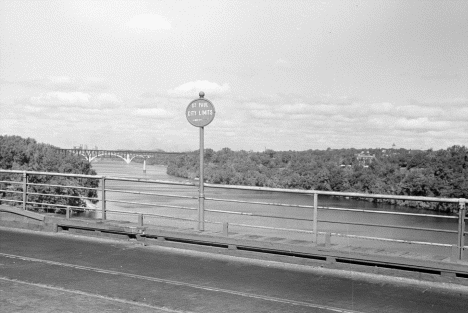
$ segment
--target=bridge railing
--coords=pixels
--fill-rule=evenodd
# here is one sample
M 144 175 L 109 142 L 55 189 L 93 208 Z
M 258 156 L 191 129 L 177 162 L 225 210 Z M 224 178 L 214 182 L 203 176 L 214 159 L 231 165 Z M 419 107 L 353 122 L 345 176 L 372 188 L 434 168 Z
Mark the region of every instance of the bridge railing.
M 259 187 L 205 184 L 206 190 L 211 190 L 204 199 L 208 204 L 206 210 L 208 219 L 200 220 L 199 207 L 198 183 L 196 183 L 85 175 L 42 172 L 0 170 L 0 202 L 21 205 L 26 210 L 57 209 L 94 212 L 94 217 L 104 219 L 111 214 L 113 219 L 120 215 L 135 215 L 139 224 L 148 223 L 152 219 L 168 219 L 191 223 L 198 225 L 206 223 L 221 228 L 224 235 L 228 236 L 230 227 L 250 228 L 259 231 L 293 233 L 304 234 L 314 245 L 319 243 L 318 235 L 323 236 L 325 245 L 331 245 L 331 237 L 376 241 L 384 243 L 401 243 L 446 248 L 450 249 L 452 259 L 462 260 L 465 247 L 466 203 L 467 199 L 404 196 L 286 189 Z M 457 208 L 452 215 L 444 215 L 374 210 L 355 208 L 319 206 L 319 196 L 328 196 L 352 198 L 362 198 L 443 203 L 455 205 Z M 346 214 L 378 216 L 389 215 L 407 218 L 434 219 L 440 221 L 453 221 L 457 228 L 436 228 L 386 224 L 360 221 L 346 220 Z M 268 201 L 239 200 L 216 195 L 216 190 L 238 191 L 257 193 L 267 193 L 268 197 L 274 193 L 304 195 L 310 197 L 310 204 L 285 203 Z M 385 229 L 448 234 L 454 238 L 453 242 L 441 242 L 422 240 L 399 239 L 394 236 L 383 236 Z M 28 180 L 33 176 L 40 176 L 95 180 L 99 182 L 99 187 L 86 187 L 75 184 L 32 183 Z M 349 226 L 358 227 L 377 228 L 383 234 L 376 236 L 353 234 L 338 229 Z M 35 196 L 82 200 L 80 205 L 69 205 L 65 203 L 49 203 L 32 201 Z M 54 193 L 54 188 L 62 189 L 72 189 L 95 192 L 98 197 L 88 197 L 81 194 L 72 195 Z M 292 209 L 299 209 L 312 212 L 310 218 L 287 213 Z M 182 188 L 177 195 L 155 186 L 166 186 L 173 189 Z M 268 209 L 249 210 L 245 208 L 246 205 L 264 207 Z M 46 192 L 33 192 L 34 186 L 47 188 Z M 143 197 L 147 199 L 159 198 L 157 200 L 135 201 L 134 197 Z M 175 204 L 169 204 L 164 199 L 175 199 Z M 332 212 L 337 216 L 327 217 L 326 212 Z M 285 209 L 273 214 L 275 207 Z M 143 185 L 148 185 L 151 191 L 147 191 Z M 157 211 L 164 208 L 164 212 Z

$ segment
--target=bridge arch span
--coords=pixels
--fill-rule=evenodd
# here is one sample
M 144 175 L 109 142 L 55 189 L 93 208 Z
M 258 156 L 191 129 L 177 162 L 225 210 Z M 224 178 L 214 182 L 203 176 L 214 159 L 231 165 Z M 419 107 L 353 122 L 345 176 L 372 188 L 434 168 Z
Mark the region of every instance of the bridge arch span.
M 125 164 L 130 164 L 132 160 L 138 157 L 143 158 L 143 171 L 146 172 L 146 160 L 160 154 L 172 155 L 176 155 L 185 154 L 184 152 L 175 152 L 153 151 L 148 151 L 138 150 L 134 151 L 130 150 L 106 150 L 90 149 L 75 148 L 71 149 L 56 149 L 63 153 L 70 153 L 82 156 L 90 163 L 94 160 L 99 157 L 106 156 L 112 156 L 119 157 L 127 163 Z
M 88 158 L 85 156 L 89 161 L 90 162 L 91 162 L 97 158 L 103 156 L 113 156 L 118 157 L 125 161 L 128 164 L 130 164 L 134 159 L 139 157 L 146 161 L 146 159 L 150 158 L 153 156 L 138 155 L 140 154 L 134 155 L 128 154 L 127 153 L 125 157 L 119 154 L 115 153 L 102 153 L 91 157 L 91 156 Z M 85 155 L 81 154 L 79 155 L 83 155 L 83 156 Z
M 113 156 L 118 157 L 125 161 L 128 165 L 133 159 L 133 158 L 128 161 L 128 159 L 118 154 L 108 153 L 101 153 L 103 154 L 98 154 L 94 156 L 89 158 L 89 162 L 91 162 L 96 159 L 102 156 Z

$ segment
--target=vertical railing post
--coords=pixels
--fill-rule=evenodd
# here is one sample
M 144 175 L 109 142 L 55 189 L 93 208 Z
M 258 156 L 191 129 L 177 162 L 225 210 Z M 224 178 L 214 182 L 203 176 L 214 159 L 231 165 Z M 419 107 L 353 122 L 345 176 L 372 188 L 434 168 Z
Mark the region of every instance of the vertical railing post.
M 27 198 L 27 190 L 28 178 L 27 173 L 25 170 L 23 173 L 23 210 L 26 210 Z
M 199 197 L 198 220 L 198 230 L 200 231 L 204 231 L 204 202 L 205 198 L 204 191 L 204 127 L 199 127 L 200 131 L 200 160 L 199 187 Z
M 459 209 L 458 230 L 458 240 L 457 244 L 458 252 L 457 259 L 462 261 L 463 257 L 464 241 L 465 225 L 465 221 L 466 209 L 465 199 L 459 199 Z
M 313 230 L 314 234 L 313 241 L 317 246 L 318 242 L 318 194 L 316 193 L 314 193 L 314 210 L 313 215 L 314 213 L 313 220 Z
M 101 179 L 101 204 L 102 216 L 102 220 L 105 220 L 106 218 L 106 199 L 105 192 L 106 194 L 105 183 L 105 179 L 104 175 Z

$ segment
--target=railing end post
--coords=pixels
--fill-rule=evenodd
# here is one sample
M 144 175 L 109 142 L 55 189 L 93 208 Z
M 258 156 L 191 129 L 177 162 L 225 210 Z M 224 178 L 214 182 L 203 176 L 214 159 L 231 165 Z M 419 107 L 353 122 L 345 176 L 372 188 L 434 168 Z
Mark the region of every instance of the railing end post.
M 313 242 L 316 244 L 314 245 L 318 245 L 318 194 L 316 193 L 314 193 L 314 198 L 313 221 Z
M 325 235 L 325 247 L 329 248 L 330 246 L 331 248 L 331 233 L 327 232 Z
M 106 178 L 107 177 L 103 176 L 101 178 L 101 219 L 104 221 L 106 218 L 106 197 L 105 192 L 106 194 L 105 183 Z
M 451 252 L 450 261 L 453 262 L 457 262 L 458 260 L 459 255 L 459 251 L 458 246 L 454 244 L 454 245 L 451 246 Z
M 28 180 L 28 176 L 26 171 L 23 171 L 23 175 L 22 173 L 23 179 L 23 210 L 26 210 L 27 200 L 27 192 Z
M 460 197 L 459 202 L 459 208 L 458 229 L 458 239 L 457 248 L 458 248 L 457 255 L 457 259 L 462 261 L 463 257 L 464 243 L 465 243 L 464 239 L 465 231 L 465 226 L 466 204 L 466 199 Z

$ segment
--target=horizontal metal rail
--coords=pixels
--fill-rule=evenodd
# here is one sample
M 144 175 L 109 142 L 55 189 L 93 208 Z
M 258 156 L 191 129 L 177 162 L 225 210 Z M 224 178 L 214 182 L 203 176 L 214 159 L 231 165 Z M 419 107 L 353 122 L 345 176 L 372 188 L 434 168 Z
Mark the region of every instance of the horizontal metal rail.
M 337 233 L 328 233 L 331 235 L 339 237 L 344 237 L 369 240 L 383 241 L 403 243 L 413 244 L 426 245 L 445 247 L 452 247 L 452 244 L 433 243 L 429 242 L 415 241 L 396 239 L 383 238 L 379 237 L 366 236 L 352 235 Z M 312 230 L 303 230 L 297 229 L 283 228 L 264 226 L 246 224 L 238 223 L 229 223 L 229 225 L 244 227 L 264 229 L 285 231 L 289 231 L 296 232 L 313 234 L 315 232 Z M 328 232 L 319 232 L 317 233 L 324 235 Z
M 162 184 L 171 185 L 190 186 L 190 187 L 197 186 L 195 183 L 185 182 L 166 181 L 162 180 L 152 180 L 148 179 L 132 178 L 123 178 L 115 177 L 103 176 L 106 180 L 123 181 L 132 182 L 149 183 Z
M 29 192 L 26 194 L 31 195 L 40 195 L 56 197 L 65 198 L 77 198 L 81 199 L 94 200 L 99 201 L 99 199 L 98 198 L 94 198 L 81 196 L 77 196 L 63 195 L 51 194 L 41 193 Z
M 81 178 L 100 179 L 104 176 L 94 175 L 74 174 L 65 173 L 45 172 L 24 171 L 12 170 L 6 170 L 0 169 L 0 173 L 24 174 L 31 175 L 36 175 L 55 176 L 70 177 Z
M 99 191 L 99 188 L 86 187 L 76 186 L 61 185 L 45 184 L 29 183 L 28 181 L 27 185 L 30 186 L 37 186 L 52 187 L 69 188 L 87 190 L 92 190 Z
M 130 191 L 114 189 L 105 189 L 106 192 L 112 192 L 121 193 L 132 194 L 145 195 L 160 196 L 176 198 L 196 199 L 198 199 L 198 197 L 196 196 L 189 196 L 173 195 L 154 193 L 140 192 L 134 191 Z
M 380 241 L 393 242 L 410 244 L 425 245 L 432 246 L 447 247 L 451 247 L 454 246 L 450 244 L 436 243 L 420 241 L 416 241 L 397 239 L 393 239 L 377 237 L 367 236 L 353 235 L 337 233 L 330 233 L 330 235 L 340 237 L 346 237 L 351 238 L 362 239 Z
M 32 202 L 28 201 L 27 204 L 35 204 L 45 206 L 60 207 L 67 208 L 74 208 L 82 210 L 86 210 L 86 208 L 84 207 L 73 206 L 65 204 L 53 204 L 37 202 Z
M 314 207 L 313 206 L 301 205 L 290 204 L 278 203 L 273 203 L 263 202 L 253 201 L 241 200 L 225 199 L 215 198 L 205 197 L 205 200 L 213 201 L 218 202 L 226 202 L 237 203 L 254 204 L 270 206 L 271 206 L 292 207 L 313 209 Z
M 0 183 L 13 184 L 23 184 L 23 182 L 21 181 L 0 181 Z
M 324 223 L 384 228 L 403 229 L 418 231 L 458 234 L 458 259 L 461 259 L 464 243 L 463 236 L 467 234 L 464 224 L 467 219 L 465 206 L 468 200 L 464 199 L 393 195 L 372 194 L 348 192 L 339 192 L 312 190 L 287 189 L 262 187 L 203 184 L 207 188 L 216 188 L 220 189 L 299 194 L 314 196 L 314 205 L 308 205 L 228 199 L 223 199 L 215 197 L 203 197 L 203 200 L 218 202 L 299 208 L 308 209 L 314 214 L 314 219 L 290 216 L 278 216 L 267 214 L 232 210 L 204 209 L 206 212 L 265 218 L 276 218 L 286 220 L 311 222 L 312 231 L 306 229 L 290 228 L 282 228 L 258 225 L 251 225 L 247 223 L 229 223 L 235 226 L 303 233 L 324 234 L 318 231 L 317 222 Z M 100 175 L 87 175 L 63 173 L 36 172 L 8 170 L 0 170 L 0 173 L 8 173 L 14 175 L 23 175 L 23 181 L 0 181 L 1 183 L 22 185 L 22 191 L 14 190 L 0 190 L 9 193 L 23 194 L 23 201 L 18 200 L 0 199 L 0 201 L 8 201 L 26 204 L 31 204 L 64 208 L 73 206 L 58 204 L 47 204 L 27 201 L 27 196 L 36 195 L 67 198 L 77 198 L 85 200 L 97 201 L 101 202 L 101 208 L 96 207 L 91 209 L 95 211 L 102 210 L 102 219 L 105 219 L 105 213 L 135 214 L 199 222 L 206 222 L 219 224 L 222 222 L 205 220 L 202 215 L 195 219 L 171 216 L 162 214 L 121 211 L 106 209 L 106 203 L 115 203 L 195 211 L 200 209 L 191 207 L 109 199 L 105 197 L 105 193 L 116 193 L 184 199 L 200 199 L 200 197 L 192 196 L 128 190 L 124 189 L 131 184 L 112 184 L 120 187 L 114 188 L 105 188 L 105 181 L 166 185 L 172 186 L 188 187 L 199 187 L 199 182 L 186 182 L 144 179 L 128 177 L 111 177 Z M 456 216 L 402 212 L 383 211 L 370 209 L 327 207 L 317 205 L 317 197 L 322 195 L 362 199 L 381 199 L 407 201 L 414 201 L 458 204 L 460 213 Z M 351 222 L 319 219 L 317 215 L 318 210 L 325 210 L 339 212 L 408 216 L 443 219 L 458 220 L 458 230 L 393 225 L 362 222 Z M 42 184 L 28 183 L 27 175 L 38 175 L 93 179 L 100 180 L 102 188 L 97 188 L 51 184 Z M 101 198 L 65 195 L 58 195 L 54 193 L 43 193 L 31 192 L 27 190 L 27 186 L 38 186 L 64 188 L 74 188 L 80 190 L 101 191 Z M 367 236 L 343 234 L 338 233 L 327 233 L 334 236 L 370 240 L 449 247 L 454 245 L 447 244 Z M 84 207 L 74 207 L 81 210 L 91 210 Z M 140 184 L 140 188 L 147 188 Z
M 165 218 L 182 220 L 189 221 L 198 221 L 195 219 L 185 218 L 159 214 L 151 213 L 145 213 L 142 215 L 147 216 L 161 217 Z M 134 215 L 141 214 L 141 213 L 129 211 L 113 210 L 106 210 L 106 212 L 108 212 L 124 214 Z
M 225 210 L 205 209 L 206 212 L 222 213 L 236 215 L 244 215 L 254 217 L 276 218 L 280 219 L 284 219 L 302 221 L 313 221 L 313 219 L 300 218 L 290 217 L 279 216 L 269 215 L 260 214 L 248 212 L 231 211 Z
M 23 192 L 24 191 L 10 190 L 0 190 L 1 192 L 14 193 L 18 193 L 22 194 Z
M 414 216 L 425 217 L 439 218 L 452 219 L 458 219 L 458 217 L 456 216 L 434 215 L 430 214 L 412 213 L 401 212 L 383 211 L 374 210 L 358 209 L 341 208 L 333 207 L 320 207 L 318 208 L 326 210 L 345 211 L 367 213 L 379 214 L 396 215 Z
M 280 188 L 258 187 L 248 186 L 226 185 L 221 185 L 204 183 L 206 188 L 231 189 L 242 190 L 275 192 L 286 193 L 307 194 L 312 195 L 314 194 L 323 195 L 344 197 L 359 198 L 370 198 L 391 199 L 396 200 L 419 201 L 428 202 L 461 203 L 467 203 L 468 199 L 441 198 L 433 197 L 410 196 L 398 195 L 373 194 L 361 193 L 339 192 L 312 190 L 288 189 Z
M 191 210 L 198 210 L 195 208 L 180 206 L 162 205 L 160 205 L 152 203 L 146 203 L 129 201 L 117 200 L 107 200 L 106 198 L 106 202 L 122 203 L 127 204 L 140 205 L 157 207 L 161 207 L 178 209 Z
M 0 198 L 0 202 L 5 201 L 10 202 L 14 202 L 23 203 L 23 201 L 21 200 L 13 200 L 4 198 Z
M 354 225 L 361 226 L 379 227 L 386 228 L 407 229 L 411 230 L 426 231 L 438 232 L 447 233 L 459 233 L 455 230 L 449 230 L 433 228 L 413 227 L 394 225 L 377 224 L 367 223 L 361 223 L 347 222 L 339 221 L 321 220 L 317 220 L 320 222 L 334 224 Z
M 433 197 L 412 196 L 396 195 L 374 194 L 361 193 L 341 192 L 314 190 L 287 189 L 283 188 L 256 187 L 250 186 L 224 185 L 210 184 L 206 183 L 203 185 L 207 188 L 232 189 L 240 190 L 261 191 L 303 194 L 311 195 L 315 194 L 322 195 L 357 198 L 374 198 L 400 200 L 413 201 L 433 202 L 456 203 L 467 203 L 468 199 L 441 198 Z M 82 178 L 101 179 L 133 182 L 154 183 L 171 185 L 194 186 L 198 186 L 198 184 L 190 182 L 179 182 L 158 180 L 154 180 L 134 178 L 128 178 L 94 175 L 72 174 L 63 173 L 41 172 L 10 170 L 0 169 L 0 173 L 6 173 L 36 175 L 38 175 L 72 177 Z
M 397 212 L 385 211 L 372 210 L 362 209 L 340 208 L 334 207 L 328 207 L 320 206 L 319 209 L 341 211 L 345 211 L 365 213 L 383 214 L 398 215 L 416 216 L 429 217 L 441 218 L 452 219 L 458 219 L 458 216 L 447 216 L 426 214 L 414 213 Z M 291 207 L 298 208 L 302 208 L 313 209 L 313 206 L 301 205 L 290 204 L 278 203 L 260 202 L 243 200 L 223 199 L 217 198 L 212 198 L 206 197 L 205 200 L 212 201 L 221 202 L 240 203 L 261 205 L 272 206 Z M 229 213 L 227 211 L 223 213 Z M 233 212 L 232 214 L 238 214 Z

